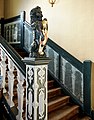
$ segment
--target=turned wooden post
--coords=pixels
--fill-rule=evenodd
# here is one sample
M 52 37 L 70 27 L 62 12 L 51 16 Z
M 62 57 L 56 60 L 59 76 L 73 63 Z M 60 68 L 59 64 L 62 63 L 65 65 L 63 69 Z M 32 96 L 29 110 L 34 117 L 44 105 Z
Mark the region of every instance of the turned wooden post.
M 17 106 L 18 110 L 18 115 L 16 117 L 17 120 L 23 120 L 22 115 L 23 111 L 23 107 L 24 93 L 24 89 L 23 85 L 25 77 L 24 79 L 24 77 L 20 71 L 21 70 L 17 69 L 17 75 L 18 83 L 17 87 L 18 99 L 18 108 Z
M 14 65 L 11 59 L 9 57 L 8 59 L 8 70 L 9 68 L 8 75 L 8 95 L 9 93 L 8 104 L 11 106 L 9 107 L 13 107 L 14 106 L 13 97 L 13 93 L 14 79 L 14 74 L 13 73 L 14 69 Z
M 0 76 L 0 120 L 4 119 L 3 118 L 3 114 L 2 107 L 2 102 L 3 92 L 2 81 L 3 83 L 2 78 L 2 76 Z
M 4 51 L 3 50 L 2 48 L 1 50 L 1 76 L 3 76 L 2 81 L 3 93 L 6 93 L 5 84 L 6 71 L 6 55 Z

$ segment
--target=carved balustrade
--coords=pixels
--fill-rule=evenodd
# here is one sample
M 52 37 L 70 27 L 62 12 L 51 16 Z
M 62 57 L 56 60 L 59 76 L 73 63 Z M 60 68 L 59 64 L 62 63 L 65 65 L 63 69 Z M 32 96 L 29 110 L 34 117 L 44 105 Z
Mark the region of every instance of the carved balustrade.
M 23 84 L 25 80 L 25 77 L 24 76 L 19 69 L 15 64 L 15 63 L 11 58 L 12 56 L 8 54 L 8 51 L 4 51 L 4 49 L 1 49 L 1 76 L 3 76 L 3 85 L 2 83 L 3 89 L 3 93 L 10 107 L 14 107 L 15 106 L 15 102 L 14 97 L 15 97 L 14 93 L 16 89 L 17 93 L 17 98 L 16 96 L 18 104 L 17 106 L 18 110 L 17 120 L 22 120 L 23 118 L 22 119 L 23 107 L 24 93 L 24 89 Z M 15 89 L 14 85 L 16 79 L 18 84 L 17 84 Z M 16 74 L 14 73 L 15 71 L 16 69 Z

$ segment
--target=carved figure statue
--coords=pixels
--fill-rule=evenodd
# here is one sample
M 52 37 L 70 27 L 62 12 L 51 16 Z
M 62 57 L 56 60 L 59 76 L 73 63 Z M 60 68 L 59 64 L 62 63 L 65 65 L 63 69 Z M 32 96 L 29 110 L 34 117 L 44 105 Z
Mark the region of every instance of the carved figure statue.
M 46 18 L 45 18 L 42 20 L 43 15 L 42 14 L 41 8 L 38 6 L 34 8 L 30 11 L 31 24 L 32 30 L 33 28 L 33 34 L 34 32 L 33 37 L 33 41 L 31 45 L 30 51 L 30 55 L 28 56 L 33 57 L 46 57 L 45 51 L 46 45 L 48 38 L 48 22 Z

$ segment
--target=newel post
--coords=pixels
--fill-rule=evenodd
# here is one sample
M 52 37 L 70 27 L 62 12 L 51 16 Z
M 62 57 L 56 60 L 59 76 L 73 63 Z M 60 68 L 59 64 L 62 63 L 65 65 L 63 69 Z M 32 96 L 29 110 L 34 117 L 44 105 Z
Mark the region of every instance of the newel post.
M 85 112 L 89 115 L 91 115 L 91 73 L 92 65 L 92 61 L 88 60 L 85 60 L 83 64 L 84 65 L 83 68 L 83 72 L 84 86 L 84 92 L 83 90 L 84 94 L 83 92 L 84 96 L 84 108 Z
M 23 60 L 26 64 L 26 120 L 47 120 L 47 80 L 48 64 L 50 60 L 49 58 L 26 58 Z

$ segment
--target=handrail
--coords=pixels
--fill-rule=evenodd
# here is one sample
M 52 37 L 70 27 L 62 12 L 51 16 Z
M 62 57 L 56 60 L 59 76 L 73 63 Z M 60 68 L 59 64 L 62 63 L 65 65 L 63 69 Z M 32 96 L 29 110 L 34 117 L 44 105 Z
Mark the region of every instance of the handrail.
M 4 24 L 10 23 L 15 21 L 20 20 L 20 15 L 10 18 L 6 19 L 4 19 Z
M 31 28 L 30 23 L 29 23 L 26 21 L 23 23 L 29 27 L 27 28 Z
M 22 60 L 20 59 L 22 59 L 19 55 L 9 43 L 8 45 L 8 43 L 4 38 L 0 36 L 0 46 L 5 52 L 8 56 L 14 63 L 22 73 L 25 77 L 26 75 L 25 73 L 26 67 Z

